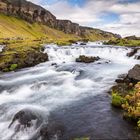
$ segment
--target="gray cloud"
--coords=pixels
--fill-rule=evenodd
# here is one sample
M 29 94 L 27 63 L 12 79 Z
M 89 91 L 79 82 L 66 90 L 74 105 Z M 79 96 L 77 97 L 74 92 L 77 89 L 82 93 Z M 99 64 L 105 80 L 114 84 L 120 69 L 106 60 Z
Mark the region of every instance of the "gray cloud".
M 81 7 L 77 6 L 78 5 L 73 6 L 69 4 L 67 0 L 58 0 L 58 1 L 50 5 L 43 5 L 46 9 L 50 10 L 57 18 L 64 19 L 68 19 L 80 24 L 80 25 L 97 27 L 105 30 L 110 31 L 121 34 L 122 36 L 131 35 L 136 34 L 134 35 L 140 36 L 140 30 L 139 32 L 140 26 L 140 2 L 134 3 L 128 3 L 124 1 L 126 0 L 87 0 L 85 4 Z M 110 23 L 104 23 L 100 16 L 101 14 L 108 12 L 115 13 L 119 15 L 120 20 Z M 39 3 L 40 0 L 29 0 L 33 2 Z M 120 3 L 120 1 L 122 2 L 124 3 Z

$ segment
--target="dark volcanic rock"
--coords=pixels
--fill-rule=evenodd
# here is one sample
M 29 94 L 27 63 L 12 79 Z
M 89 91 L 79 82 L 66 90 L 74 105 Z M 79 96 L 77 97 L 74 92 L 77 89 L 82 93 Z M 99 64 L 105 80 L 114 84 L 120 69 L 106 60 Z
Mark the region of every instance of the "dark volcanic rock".
M 140 81 L 140 65 L 136 64 L 138 65 L 136 65 L 129 71 L 127 76 L 132 82 L 136 83 Z
M 86 43 L 80 43 L 80 45 L 86 45 Z
M 24 109 L 20 111 L 15 114 L 10 125 L 9 124 L 9 129 L 17 120 L 19 124 L 15 127 L 15 131 L 17 132 L 20 131 L 20 130 L 23 125 L 26 129 L 26 127 L 31 127 L 33 125 L 32 122 L 34 120 L 36 120 L 36 126 L 37 128 L 40 124 L 41 126 L 42 121 L 43 121 L 40 115 L 35 112 L 32 111 L 28 109 Z
M 0 71 L 10 71 L 10 69 L 11 65 L 15 64 L 17 65 L 16 69 L 24 68 L 34 66 L 40 63 L 48 61 L 48 57 L 47 53 L 44 53 L 37 49 L 30 49 L 26 51 L 21 51 L 14 53 L 12 53 L 9 55 L 1 53 L 0 56 L 0 61 L 1 59 L 2 63 L 0 63 Z M 7 58 L 9 57 L 11 58 L 7 63 Z
M 134 56 L 137 52 L 138 50 L 138 48 L 134 48 L 134 49 L 130 51 L 132 52 L 127 53 L 127 56 L 130 57 Z
M 80 55 L 79 58 L 76 59 L 76 62 L 91 63 L 97 61 L 101 58 L 97 57 L 90 57 L 82 55 Z
M 140 55 L 136 55 L 138 56 L 135 56 L 135 59 L 140 60 Z
M 43 124 L 40 129 L 39 133 L 39 137 L 40 136 L 42 140 L 45 140 L 48 139 L 46 140 L 55 139 L 56 136 L 58 140 L 61 139 L 62 135 L 63 137 L 64 130 L 64 126 L 60 124 L 53 122 L 51 122 L 47 124 Z

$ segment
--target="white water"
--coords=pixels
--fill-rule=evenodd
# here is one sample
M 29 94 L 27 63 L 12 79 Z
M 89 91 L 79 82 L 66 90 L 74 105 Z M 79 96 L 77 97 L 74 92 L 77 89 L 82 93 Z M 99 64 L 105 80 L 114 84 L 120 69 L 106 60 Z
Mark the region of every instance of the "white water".
M 0 45 L 0 51 L 1 53 L 4 47 L 3 45 Z
M 58 47 L 55 45 L 46 45 L 45 53 L 46 51 L 49 56 L 50 61 L 31 68 L 27 69 L 17 72 L 13 72 L 0 75 L 0 135 L 0 139 L 3 140 L 11 139 L 11 138 L 19 140 L 20 139 L 29 139 L 36 131 L 33 124 L 33 127 L 26 129 L 24 129 L 16 134 L 14 137 L 10 137 L 14 134 L 14 126 L 8 129 L 8 125 L 9 125 L 14 115 L 19 111 L 26 108 L 40 112 L 43 117 L 47 117 L 50 112 L 62 106 L 68 105 L 76 102 L 84 98 L 97 95 L 98 94 L 104 94 L 113 84 L 115 80 L 119 74 L 127 73 L 128 70 L 132 68 L 135 64 L 139 63 L 134 57 L 130 58 L 125 55 L 132 49 L 117 47 L 111 47 L 98 45 L 90 43 L 86 46 L 81 47 L 77 46 Z M 94 56 L 98 56 L 102 59 L 94 63 L 88 64 L 80 63 L 76 63 L 75 60 L 79 55 Z M 57 66 L 52 66 L 51 63 L 57 63 Z

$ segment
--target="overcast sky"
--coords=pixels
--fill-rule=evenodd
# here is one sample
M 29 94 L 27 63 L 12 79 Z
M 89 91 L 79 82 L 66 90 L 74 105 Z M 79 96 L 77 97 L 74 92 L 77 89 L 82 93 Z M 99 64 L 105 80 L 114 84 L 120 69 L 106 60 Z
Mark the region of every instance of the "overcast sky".
M 134 35 L 140 36 L 140 0 L 29 0 L 35 3 L 41 5 L 54 14 L 57 18 L 62 19 L 67 19 L 80 24 L 81 25 L 88 26 L 96 28 L 98 28 L 120 34 L 123 36 Z

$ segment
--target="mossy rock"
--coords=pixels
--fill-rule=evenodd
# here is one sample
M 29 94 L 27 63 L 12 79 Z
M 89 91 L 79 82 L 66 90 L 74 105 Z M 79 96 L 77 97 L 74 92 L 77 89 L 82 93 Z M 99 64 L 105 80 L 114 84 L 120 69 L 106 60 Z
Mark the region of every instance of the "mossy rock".
M 122 108 L 122 104 L 126 103 L 126 99 L 117 93 L 112 92 L 112 103 L 111 104 L 115 107 Z
M 6 72 L 11 71 L 13 71 L 17 69 L 29 67 L 34 66 L 38 64 L 43 62 L 48 61 L 48 56 L 47 54 L 42 52 L 42 46 L 39 45 L 35 46 L 30 46 L 26 47 L 25 45 L 25 47 L 20 45 L 21 46 L 13 46 L 13 44 L 11 48 L 11 46 L 8 46 L 0 55 L 0 71 Z
M 99 56 L 95 57 L 90 56 L 80 55 L 79 58 L 76 58 L 76 62 L 90 63 L 92 63 L 99 60 L 101 58 L 97 57 Z

